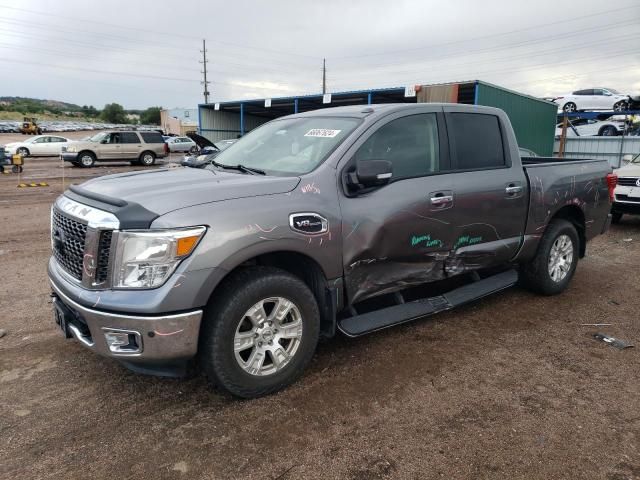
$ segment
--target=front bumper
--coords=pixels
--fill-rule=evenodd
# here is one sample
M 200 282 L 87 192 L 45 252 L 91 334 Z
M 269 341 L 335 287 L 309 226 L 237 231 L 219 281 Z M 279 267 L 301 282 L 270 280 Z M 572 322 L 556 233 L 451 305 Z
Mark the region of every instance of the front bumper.
M 52 281 L 54 307 L 70 312 L 71 320 L 68 324 L 68 331 L 83 346 L 101 355 L 118 359 L 127 363 L 156 365 L 189 359 L 196 356 L 199 331 L 203 310 L 195 310 L 184 313 L 144 316 L 108 312 L 86 307 L 72 300 Z M 135 340 L 136 348 L 128 351 L 118 351 L 117 346 L 107 344 L 107 335 L 115 332 L 128 332 Z
M 636 214 L 636 215 L 640 214 L 640 202 L 627 202 L 615 201 L 612 206 L 612 212 L 627 214 Z
M 77 161 L 78 153 L 70 152 L 62 152 L 61 155 L 64 161 L 74 162 Z

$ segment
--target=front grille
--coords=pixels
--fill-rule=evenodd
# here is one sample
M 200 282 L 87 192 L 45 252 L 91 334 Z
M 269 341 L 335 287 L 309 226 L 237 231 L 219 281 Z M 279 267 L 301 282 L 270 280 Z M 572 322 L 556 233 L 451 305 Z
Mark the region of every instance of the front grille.
M 105 231 L 101 233 L 99 244 L 97 268 L 96 270 L 95 281 L 98 284 L 104 283 L 108 277 L 108 268 L 111 244 L 112 236 L 112 231 Z
M 56 238 L 55 232 L 59 230 L 60 245 L 57 247 L 54 239 L 53 255 L 61 266 L 77 280 L 82 280 L 83 259 L 87 229 L 87 225 L 66 216 L 54 209 L 52 221 L 52 235 Z
M 623 186 L 637 186 L 636 182 L 638 181 L 638 177 L 618 177 L 618 181 L 617 184 Z
M 616 194 L 615 197 L 616 200 L 635 203 L 640 203 L 640 198 L 636 197 L 630 197 L 627 195 L 620 194 Z

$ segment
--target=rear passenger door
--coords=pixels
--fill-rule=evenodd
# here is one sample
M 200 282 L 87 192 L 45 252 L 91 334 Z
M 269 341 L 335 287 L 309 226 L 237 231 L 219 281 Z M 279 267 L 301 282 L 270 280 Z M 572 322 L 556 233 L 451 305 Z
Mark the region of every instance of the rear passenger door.
M 453 175 L 449 174 L 449 159 L 442 107 L 426 106 L 422 109 L 395 113 L 381 119 L 356 141 L 343 158 L 340 168 L 344 194 L 341 198 L 343 259 L 346 288 L 349 301 L 353 303 L 381 294 L 444 278 L 445 261 L 452 246 Z M 372 160 L 386 160 L 392 163 L 392 176 L 389 184 L 368 191 L 349 192 L 344 180 L 355 168 L 356 163 L 363 163 Z
M 135 132 L 120 132 L 121 144 L 121 150 L 122 158 L 131 159 L 135 159 L 139 157 L 142 152 L 142 143 L 137 133 Z
M 449 274 L 456 274 L 465 271 L 497 265 L 507 262 L 517 254 L 524 232 L 527 211 L 528 186 L 523 169 L 519 163 L 511 165 L 511 159 L 518 155 L 515 138 L 508 125 L 501 122 L 498 116 L 488 113 L 470 113 L 468 108 L 451 106 L 444 108 L 451 154 L 451 167 L 455 174 L 451 176 L 454 202 L 450 215 L 453 240 L 452 254 L 446 268 Z M 513 139 L 510 143 L 508 135 Z

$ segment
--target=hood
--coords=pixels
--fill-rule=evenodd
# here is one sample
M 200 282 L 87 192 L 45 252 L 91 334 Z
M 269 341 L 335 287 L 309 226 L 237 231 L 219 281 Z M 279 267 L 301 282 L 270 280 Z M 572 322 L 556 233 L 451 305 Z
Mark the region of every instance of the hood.
M 217 148 L 214 143 L 209 140 L 206 138 L 194 132 L 189 132 L 185 134 L 187 135 L 186 136 L 195 142 L 197 146 L 201 148 L 201 149 L 205 147 L 212 147 L 216 149 L 218 149 Z
M 613 171 L 619 177 L 640 177 L 640 164 L 629 164 Z
M 159 215 L 183 208 L 200 204 L 249 197 L 286 193 L 293 190 L 301 180 L 297 177 L 280 177 L 244 174 L 185 167 L 110 175 L 84 182 L 80 187 L 92 193 L 139 204 L 146 209 Z

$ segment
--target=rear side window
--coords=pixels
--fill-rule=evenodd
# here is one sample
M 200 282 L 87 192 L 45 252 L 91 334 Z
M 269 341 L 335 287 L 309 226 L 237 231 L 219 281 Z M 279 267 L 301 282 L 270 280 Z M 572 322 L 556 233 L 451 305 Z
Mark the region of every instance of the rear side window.
M 162 136 L 159 132 L 140 132 L 140 134 L 145 142 L 148 143 L 164 143 L 164 140 Z
M 136 143 L 140 143 L 140 140 L 136 133 L 132 132 L 121 132 L 120 135 L 121 138 L 120 143 L 129 143 L 127 144 Z
M 356 161 L 360 162 L 370 160 L 386 160 L 392 162 L 393 179 L 405 178 L 422 176 L 438 172 L 439 168 L 439 144 L 436 114 L 417 114 L 396 119 L 382 126 L 363 143 L 355 154 Z
M 447 124 L 452 145 L 452 161 L 454 169 L 461 170 L 483 169 L 504 167 L 506 165 L 502 137 L 498 117 L 487 114 L 463 113 L 450 113 Z

